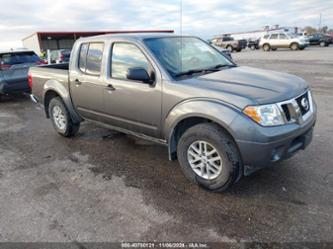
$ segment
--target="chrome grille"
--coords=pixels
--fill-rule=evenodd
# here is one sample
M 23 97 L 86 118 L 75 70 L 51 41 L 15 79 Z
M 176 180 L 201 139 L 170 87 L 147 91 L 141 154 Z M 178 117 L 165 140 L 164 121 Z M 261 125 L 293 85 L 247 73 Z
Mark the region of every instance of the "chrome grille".
M 313 111 L 313 102 L 310 90 L 290 100 L 278 103 L 280 110 L 283 114 L 286 123 L 301 123 L 305 121 L 312 115 Z
M 306 93 L 297 98 L 296 97 L 296 101 L 301 110 L 301 114 L 304 115 L 309 111 L 310 111 L 310 104 L 308 95 L 309 95 L 307 91 Z M 307 105 L 307 107 L 303 105 L 304 100 L 306 101 Z

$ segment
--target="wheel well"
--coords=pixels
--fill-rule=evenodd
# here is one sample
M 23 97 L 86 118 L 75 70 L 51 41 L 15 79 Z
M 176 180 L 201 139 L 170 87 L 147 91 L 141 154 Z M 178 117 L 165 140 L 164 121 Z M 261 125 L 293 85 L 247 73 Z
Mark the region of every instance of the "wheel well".
M 290 48 L 293 44 L 297 44 L 295 45 L 299 46 L 299 43 L 297 42 L 293 42 L 290 44 Z
M 171 160 L 176 160 L 177 158 L 177 147 L 179 140 L 181 137 L 186 131 L 187 130 L 195 125 L 202 123 L 212 123 L 216 124 L 220 127 L 233 139 L 232 135 L 222 126 L 219 124 L 209 119 L 200 117 L 189 117 L 179 122 L 175 127 L 172 132 L 169 143 L 169 156 Z
M 56 97 L 60 96 L 58 93 L 52 90 L 49 90 L 45 95 L 44 99 L 44 103 L 45 111 L 47 118 L 49 118 L 49 114 L 48 107 L 49 109 L 49 104 L 51 100 L 52 99 Z

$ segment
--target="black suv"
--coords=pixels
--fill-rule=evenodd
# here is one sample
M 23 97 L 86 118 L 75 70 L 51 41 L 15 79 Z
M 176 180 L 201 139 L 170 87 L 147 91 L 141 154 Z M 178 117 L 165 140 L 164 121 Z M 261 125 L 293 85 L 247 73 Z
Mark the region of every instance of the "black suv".
M 327 35 L 318 33 L 319 34 L 314 34 L 309 36 L 308 38 L 309 38 L 310 45 L 318 45 L 322 47 L 328 46 L 333 43 L 332 39 L 333 38 Z

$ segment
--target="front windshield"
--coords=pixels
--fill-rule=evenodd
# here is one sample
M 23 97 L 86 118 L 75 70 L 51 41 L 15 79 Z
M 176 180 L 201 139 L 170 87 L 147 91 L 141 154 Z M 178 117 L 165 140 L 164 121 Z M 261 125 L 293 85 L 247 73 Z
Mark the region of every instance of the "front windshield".
M 206 69 L 215 68 L 220 68 L 224 66 L 233 66 L 234 64 L 226 58 L 219 52 L 203 41 L 197 38 L 191 37 L 166 37 L 162 38 L 154 38 L 146 39 L 144 42 L 170 74 L 171 76 L 176 77 L 186 73 L 187 72 L 198 72 L 202 69 L 202 72 L 210 72 Z

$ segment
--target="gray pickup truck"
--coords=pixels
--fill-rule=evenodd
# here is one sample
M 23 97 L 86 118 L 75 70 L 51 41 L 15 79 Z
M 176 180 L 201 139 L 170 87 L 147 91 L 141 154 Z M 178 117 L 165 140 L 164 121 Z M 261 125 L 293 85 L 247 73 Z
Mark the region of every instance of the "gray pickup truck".
M 214 191 L 225 190 L 243 176 L 287 158 L 308 146 L 312 138 L 312 133 L 316 120 L 316 108 L 308 84 L 302 79 L 292 75 L 242 66 L 238 66 L 213 47 L 199 38 L 164 34 L 125 34 L 80 38 L 74 45 L 69 65 L 63 64 L 34 67 L 29 70 L 32 87 L 32 101 L 41 103 L 45 108 L 46 116 L 51 119 L 56 132 L 66 137 L 73 136 L 78 132 L 80 124 L 83 120 L 93 121 L 115 130 L 153 141 L 168 146 L 170 160 L 178 160 L 184 173 L 187 178 L 205 188 Z

